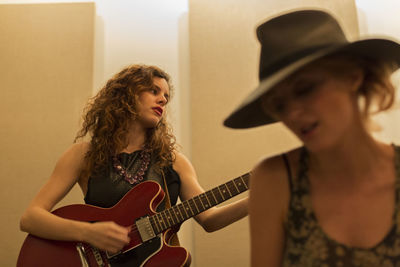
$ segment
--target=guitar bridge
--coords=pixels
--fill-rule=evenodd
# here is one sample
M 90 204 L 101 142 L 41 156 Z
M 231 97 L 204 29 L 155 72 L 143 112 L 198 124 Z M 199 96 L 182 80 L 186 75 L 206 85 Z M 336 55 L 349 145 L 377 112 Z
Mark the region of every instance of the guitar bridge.
M 141 238 L 143 242 L 145 242 L 156 237 L 156 235 L 150 222 L 149 217 L 145 217 L 138 219 L 135 224 L 136 224 L 138 230 Z

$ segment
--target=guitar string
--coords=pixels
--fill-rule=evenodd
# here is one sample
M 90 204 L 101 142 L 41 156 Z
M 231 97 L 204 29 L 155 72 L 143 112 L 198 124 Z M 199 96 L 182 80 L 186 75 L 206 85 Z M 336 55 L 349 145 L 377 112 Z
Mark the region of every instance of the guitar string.
M 212 191 L 222 186 L 226 186 L 229 192 L 230 191 L 229 189 L 235 188 L 234 180 L 240 179 L 247 178 L 249 177 L 250 173 L 245 174 L 230 181 L 234 186 L 228 187 L 228 182 L 224 184 L 205 192 L 204 193 L 197 196 L 198 198 L 199 196 L 200 201 L 203 201 L 200 196 L 204 195 L 211 198 L 211 197 L 213 193 Z M 188 203 L 190 207 L 194 207 L 198 208 L 194 199 L 193 197 L 192 199 L 185 201 L 181 203 L 184 208 L 184 203 Z M 131 225 L 131 230 L 128 234 L 135 234 L 139 231 L 134 223 Z M 240 191 L 236 186 L 236 190 L 239 192 L 236 194 L 239 194 L 247 190 L 249 188 L 245 180 L 244 183 L 246 190 Z M 163 213 L 166 213 L 166 211 L 177 209 L 178 205 L 176 206 L 171 208 L 163 211 L 157 214 Z M 209 202 L 210 206 L 203 210 L 204 211 L 218 204 L 220 203 L 217 203 L 213 205 L 212 205 L 208 199 L 206 200 Z M 231 195 L 224 199 L 223 200 L 223 201 L 237 195 L 233 195 Z M 167 215 L 167 221 L 173 220 L 172 215 L 169 219 Z M 193 215 L 186 218 L 187 219 L 194 216 L 198 214 L 199 213 L 195 214 L 191 214 Z M 174 214 L 176 218 L 178 218 L 177 214 L 174 210 Z M 166 229 L 177 224 L 173 224 L 166 228 Z M 152 217 L 156 215 L 157 213 L 150 216 L 148 217 Z M 193 201 L 193 204 L 188 202 Z M 183 219 L 183 216 L 181 212 L 181 216 Z M 167 225 L 165 222 L 163 224 Z
M 248 179 L 246 182 L 243 178 L 247 179 L 250 175 L 250 173 L 247 173 L 234 179 L 224 184 L 214 188 L 201 194 L 197 196 L 200 200 L 203 207 L 203 209 L 200 213 L 222 202 L 247 190 L 248 188 Z M 173 210 L 175 217 L 179 220 L 177 214 L 179 214 L 179 206 L 181 205 L 185 211 L 185 202 L 189 205 L 190 209 L 193 203 L 199 212 L 199 209 L 196 204 L 195 198 L 192 199 L 185 201 L 180 204 L 159 213 L 154 214 L 148 217 L 150 218 L 156 216 L 156 214 L 165 213 L 165 216 L 168 210 L 171 216 L 171 210 Z M 230 196 L 227 196 L 224 200 L 223 196 L 222 200 L 218 203 L 218 201 L 215 197 L 214 190 L 220 191 L 220 186 L 225 186 L 228 190 Z M 246 189 L 242 191 L 240 191 L 235 182 L 239 179 L 242 180 Z M 128 234 L 136 234 L 136 232 L 139 232 L 135 224 L 131 224 L 131 229 Z M 210 206 L 206 205 L 204 208 L 203 201 L 205 200 L 200 197 L 204 195 Z M 192 212 L 193 214 L 184 219 L 184 214 L 181 212 L 182 222 L 187 219 L 196 215 Z M 216 204 L 211 204 L 209 199 L 207 195 L 209 195 L 210 199 L 212 195 L 215 200 Z M 172 215 L 171 217 L 167 216 L 168 222 L 172 218 L 174 224 L 169 226 L 165 230 L 177 224 L 174 223 Z M 237 192 L 232 195 L 231 190 L 236 187 Z M 87 249 L 85 253 L 92 252 L 92 249 Z M 228 183 L 234 184 L 232 186 L 228 185 Z M 178 209 L 178 213 L 175 212 L 175 209 Z M 159 221 L 161 228 L 163 228 Z M 165 220 L 162 215 L 160 216 Z M 92 245 L 91 248 L 95 248 Z M 222 197 L 222 192 L 220 194 Z M 151 222 L 149 223 L 153 226 Z M 164 222 L 165 226 L 167 224 Z M 162 229 L 159 233 L 163 231 Z M 187 214 L 186 210 L 185 213 Z

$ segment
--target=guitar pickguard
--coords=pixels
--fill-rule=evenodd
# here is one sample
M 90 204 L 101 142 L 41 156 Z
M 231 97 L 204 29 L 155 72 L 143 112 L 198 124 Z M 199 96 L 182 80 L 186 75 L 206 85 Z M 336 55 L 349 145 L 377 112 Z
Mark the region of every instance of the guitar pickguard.
M 160 235 L 144 243 L 139 246 L 134 248 L 114 257 L 109 260 L 111 267 L 139 267 L 144 266 L 146 262 L 151 256 L 155 254 L 161 249 L 162 245 L 162 239 L 161 235 Z

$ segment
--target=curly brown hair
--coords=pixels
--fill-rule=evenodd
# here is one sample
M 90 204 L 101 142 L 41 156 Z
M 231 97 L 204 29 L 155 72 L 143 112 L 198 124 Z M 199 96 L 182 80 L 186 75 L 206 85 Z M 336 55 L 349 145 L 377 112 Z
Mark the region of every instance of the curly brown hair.
M 78 132 L 75 138 L 74 142 L 90 134 L 90 145 L 85 157 L 86 163 L 81 175 L 82 178 L 86 178 L 96 171 L 100 171 L 105 167 L 111 158 L 125 148 L 128 144 L 127 135 L 130 123 L 136 118 L 138 114 L 136 108 L 139 93 L 154 87 L 153 79 L 156 77 L 162 78 L 166 80 L 172 94 L 172 88 L 169 75 L 158 67 L 145 65 L 130 65 L 114 75 L 98 93 L 88 101 L 84 111 L 82 127 Z M 158 155 L 157 164 L 159 168 L 172 164 L 174 160 L 175 138 L 169 125 L 163 117 L 155 128 L 148 129 L 146 135 L 146 145 L 154 155 Z

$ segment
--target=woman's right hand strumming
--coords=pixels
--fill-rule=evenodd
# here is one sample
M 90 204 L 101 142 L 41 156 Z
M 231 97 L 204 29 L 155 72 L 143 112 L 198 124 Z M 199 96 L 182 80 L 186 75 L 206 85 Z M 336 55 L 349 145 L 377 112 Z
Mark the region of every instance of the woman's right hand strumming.
M 90 244 L 99 249 L 105 251 L 112 253 L 116 253 L 122 250 L 122 248 L 128 244 L 130 240 L 128 234 L 130 230 L 130 227 L 124 227 L 117 224 L 111 221 L 105 222 L 89 223 L 86 228 L 83 234 L 83 241 Z

